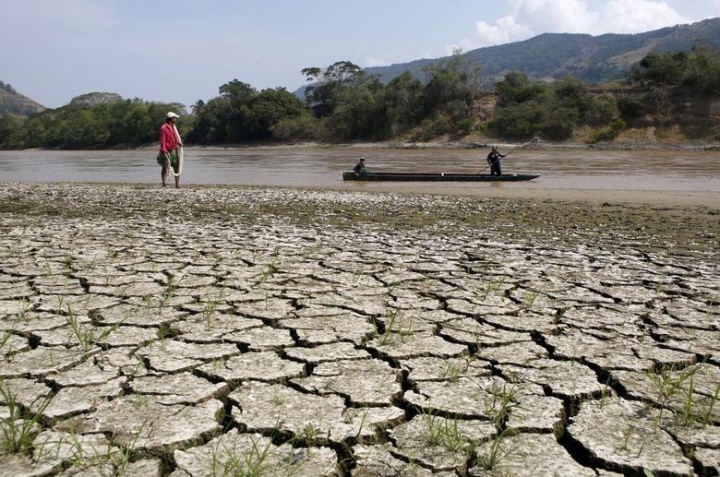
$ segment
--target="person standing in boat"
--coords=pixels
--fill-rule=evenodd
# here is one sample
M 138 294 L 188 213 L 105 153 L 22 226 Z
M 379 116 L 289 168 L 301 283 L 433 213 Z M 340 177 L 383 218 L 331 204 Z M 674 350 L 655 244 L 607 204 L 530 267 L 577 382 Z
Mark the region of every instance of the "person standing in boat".
M 182 141 L 176 127 L 176 123 L 179 115 L 173 112 L 168 112 L 166 118 L 165 122 L 160 128 L 159 138 L 160 148 L 157 158 L 157 163 L 162 166 L 161 173 L 161 178 L 163 187 L 167 186 L 167 181 L 169 173 L 169 168 L 173 167 L 175 174 L 175 187 L 179 189 L 179 148 L 183 146 Z
M 487 161 L 490 167 L 490 174 L 494 176 L 494 175 L 501 176 L 501 164 L 500 159 L 506 156 L 499 153 L 496 146 L 492 146 L 491 152 L 487 155 Z
M 360 157 L 358 162 L 355 166 L 354 168 L 354 172 L 356 176 L 366 176 L 369 174 L 369 170 L 366 168 L 365 163 L 365 157 Z

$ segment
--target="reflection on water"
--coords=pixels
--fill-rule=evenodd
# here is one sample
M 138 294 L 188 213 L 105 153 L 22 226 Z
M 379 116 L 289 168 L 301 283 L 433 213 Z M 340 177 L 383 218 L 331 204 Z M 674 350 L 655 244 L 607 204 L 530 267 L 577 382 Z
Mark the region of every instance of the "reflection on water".
M 313 148 L 279 148 L 220 149 L 187 148 L 182 181 L 187 184 L 254 185 L 336 188 L 358 190 L 385 190 L 389 185 L 380 183 L 342 183 L 342 172 L 350 170 L 360 156 L 366 156 L 369 170 L 396 171 L 486 173 L 486 150 L 392 149 L 367 149 L 343 147 Z M 720 192 L 720 160 L 717 153 L 706 151 L 543 151 L 513 150 L 503 161 L 503 173 L 536 173 L 542 176 L 532 182 L 514 183 L 458 183 L 450 186 L 455 189 L 486 187 L 537 189 L 676 191 L 707 191 Z M 132 151 L 34 151 L 0 151 L 0 180 L 26 182 L 105 182 L 160 183 L 160 169 L 156 163 L 154 150 Z M 449 188 L 447 183 L 395 184 L 393 190 L 424 190 L 430 192 L 440 192 Z

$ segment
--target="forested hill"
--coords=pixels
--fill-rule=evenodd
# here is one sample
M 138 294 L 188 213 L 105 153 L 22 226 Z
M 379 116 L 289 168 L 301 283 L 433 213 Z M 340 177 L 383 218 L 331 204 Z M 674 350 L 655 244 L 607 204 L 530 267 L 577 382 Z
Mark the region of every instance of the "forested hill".
M 0 81 L 0 117 L 13 114 L 26 116 L 35 113 L 44 111 L 46 108 L 33 100 L 19 93 L 10 85 Z
M 573 75 L 590 84 L 609 82 L 623 78 L 632 64 L 640 60 L 650 52 L 662 53 L 671 51 L 690 52 L 694 46 L 709 48 L 713 50 L 720 50 L 720 17 L 691 24 L 685 24 L 637 34 L 607 34 L 596 36 L 585 34 L 543 34 L 524 41 L 467 51 L 460 56 L 481 68 L 484 82 L 489 85 L 503 78 L 506 73 L 513 71 L 522 72 L 532 79 L 558 79 Z M 372 67 L 363 69 L 368 75 L 378 75 L 384 83 L 408 71 L 418 78 L 424 79 L 423 67 L 448 58 L 433 59 L 424 59 L 383 67 Z

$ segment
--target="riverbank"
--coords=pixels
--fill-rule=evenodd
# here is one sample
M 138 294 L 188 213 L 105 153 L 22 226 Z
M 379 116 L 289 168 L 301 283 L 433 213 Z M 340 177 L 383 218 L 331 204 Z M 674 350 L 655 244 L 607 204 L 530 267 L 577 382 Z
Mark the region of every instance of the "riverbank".
M 261 471 L 271 475 L 325 476 L 536 475 L 712 475 L 720 470 L 720 408 L 718 404 L 720 269 L 717 248 L 720 230 L 717 210 L 694 206 L 542 200 L 290 188 L 193 186 L 178 190 L 138 184 L 64 184 L 0 183 L 0 274 L 0 424 L 5 429 L 27 429 L 12 447 L 0 443 L 0 468 L 7 476 L 64 475 L 74 472 L 181 477 Z
M 703 141 L 686 140 L 682 141 L 670 141 L 638 139 L 600 143 L 589 143 L 581 141 L 550 142 L 537 139 L 528 141 L 514 142 L 491 138 L 470 136 L 458 140 L 444 139 L 429 141 L 396 140 L 373 142 L 333 143 L 306 142 L 285 144 L 281 143 L 253 143 L 214 145 L 197 145 L 189 144 L 185 149 L 242 149 L 265 148 L 285 148 L 289 149 L 318 148 L 396 149 L 438 149 L 442 150 L 465 149 L 489 149 L 493 146 L 507 149 L 546 150 L 592 150 L 639 151 L 643 150 L 656 151 L 715 151 L 720 150 L 720 142 L 710 143 Z M 148 150 L 157 149 L 157 145 L 149 145 L 139 148 Z
M 694 235 L 720 240 L 720 194 L 705 192 L 601 191 L 479 188 L 470 190 L 448 188 L 444 194 L 425 194 L 420 187 L 399 192 L 353 192 L 334 190 L 272 187 L 208 186 L 189 185 L 179 190 L 162 189 L 155 185 L 111 184 L 79 184 L 1 183 L 0 212 L 19 213 L 29 216 L 106 217 L 130 215 L 167 216 L 199 220 L 206 211 L 213 218 L 239 216 L 254 222 L 268 213 L 293 223 L 325 223 L 329 221 L 352 220 L 354 225 L 377 224 L 438 227 L 445 223 L 469 225 L 480 229 L 510 223 L 520 233 L 530 235 L 572 230 L 592 230 L 639 231 L 652 243 L 656 236 L 674 240 L 673 246 L 692 244 Z M 254 199 L 255 194 L 274 198 L 271 206 Z M 698 242 L 704 248 L 713 249 L 711 240 Z M 159 198 L 163 207 L 153 207 Z

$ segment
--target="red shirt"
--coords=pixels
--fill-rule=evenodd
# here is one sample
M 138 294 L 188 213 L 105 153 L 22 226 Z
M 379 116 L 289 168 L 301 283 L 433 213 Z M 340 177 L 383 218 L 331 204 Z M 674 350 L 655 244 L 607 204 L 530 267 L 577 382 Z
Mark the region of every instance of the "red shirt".
M 179 144 L 173 125 L 168 123 L 164 123 L 160 128 L 160 136 L 159 140 L 160 146 L 160 152 L 163 153 L 171 151 L 177 148 Z

